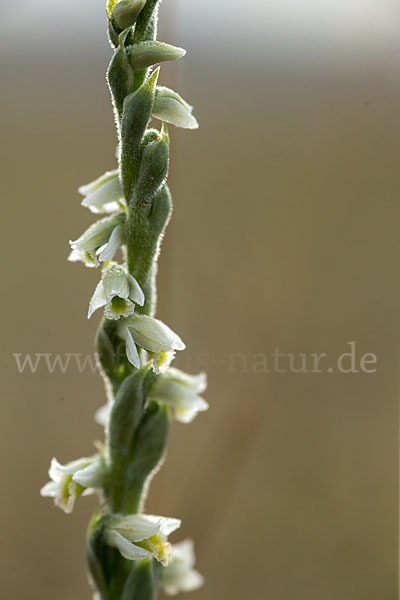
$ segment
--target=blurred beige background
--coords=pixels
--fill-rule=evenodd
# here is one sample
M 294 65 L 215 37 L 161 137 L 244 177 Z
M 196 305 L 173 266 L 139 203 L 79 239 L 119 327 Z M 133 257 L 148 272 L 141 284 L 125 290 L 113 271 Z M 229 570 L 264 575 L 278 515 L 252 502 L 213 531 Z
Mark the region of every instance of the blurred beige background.
M 393 600 L 398 598 L 397 558 L 398 538 L 399 197 L 400 6 L 391 0 L 281 1 L 239 3 L 166 0 L 162 8 L 162 39 L 188 48 L 186 61 L 163 70 L 163 81 L 176 86 L 194 105 L 202 127 L 195 133 L 174 131 L 171 181 L 176 211 L 164 244 L 159 282 L 159 313 L 185 340 L 189 348 L 178 364 L 194 372 L 208 366 L 210 411 L 189 426 L 173 425 L 166 465 L 153 483 L 147 510 L 184 519 L 183 529 L 174 539 L 191 536 L 196 540 L 199 570 L 206 575 L 207 585 L 191 597 L 200 600 L 263 598 L 274 600 Z M 99 376 L 76 369 L 19 373 L 12 353 L 92 353 L 97 318 L 88 323 L 84 314 L 98 274 L 67 262 L 68 240 L 77 236 L 92 219 L 80 206 L 76 188 L 114 165 L 115 134 L 104 75 L 110 52 L 105 39 L 102 1 L 25 1 L 2 8 L 0 121 L 3 218 L 2 238 L 2 415 L 0 429 L 2 558 L 0 565 L 3 596 L 15 600 L 90 599 L 84 566 L 84 535 L 95 499 L 83 499 L 69 517 L 38 496 L 52 455 L 66 461 L 92 452 L 92 441 L 103 434 L 93 421 L 93 413 L 105 400 Z M 322 373 L 253 373 L 260 354 L 270 355 L 277 349 L 283 353 L 327 353 Z M 367 352 L 377 355 L 377 373 L 326 371 L 354 340 L 358 359 Z

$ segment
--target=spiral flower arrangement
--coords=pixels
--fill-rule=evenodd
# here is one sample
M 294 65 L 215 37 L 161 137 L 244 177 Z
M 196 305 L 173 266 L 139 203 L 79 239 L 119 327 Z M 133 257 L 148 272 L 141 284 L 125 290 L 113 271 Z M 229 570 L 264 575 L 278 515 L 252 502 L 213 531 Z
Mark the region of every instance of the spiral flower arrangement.
M 107 403 L 96 413 L 96 419 L 105 429 L 105 439 L 94 456 L 77 459 L 63 466 L 53 458 L 49 472 L 50 480 L 41 490 L 42 496 L 51 496 L 59 507 L 69 514 L 80 496 L 98 492 L 101 504 L 89 523 L 87 535 L 87 553 L 90 578 L 96 600 L 154 600 L 160 585 L 169 594 L 197 589 L 204 580 L 194 567 L 193 543 L 189 539 L 171 546 L 167 537 L 180 527 L 180 519 L 145 514 L 144 505 L 150 482 L 163 461 L 171 419 L 187 423 L 209 407 L 201 395 L 207 386 L 205 374 L 190 375 L 170 366 L 176 352 L 186 349 L 183 340 L 166 325 L 155 317 L 157 261 L 163 236 L 172 212 L 171 196 L 166 183 L 169 166 L 169 140 L 167 124 L 190 129 L 199 127 L 190 106 L 177 92 L 158 84 L 159 70 L 155 65 L 184 57 L 185 50 L 156 40 L 159 0 L 107 0 L 109 39 L 114 51 L 107 73 L 107 80 L 112 99 L 118 137 L 118 167 L 79 189 L 83 197 L 82 205 L 101 217 L 71 244 L 70 261 L 101 269 L 101 278 L 89 303 L 88 318 L 101 308 L 104 313 L 96 338 L 98 362 L 105 384 Z M 153 118 L 162 122 L 159 130 L 149 126 Z

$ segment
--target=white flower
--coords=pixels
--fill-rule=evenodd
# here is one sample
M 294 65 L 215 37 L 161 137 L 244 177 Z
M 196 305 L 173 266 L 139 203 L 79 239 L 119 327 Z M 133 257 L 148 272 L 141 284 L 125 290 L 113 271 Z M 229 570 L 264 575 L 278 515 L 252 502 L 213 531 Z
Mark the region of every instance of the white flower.
M 161 575 L 161 584 L 165 592 L 169 595 L 175 595 L 180 592 L 187 592 L 196 590 L 202 586 L 204 582 L 202 575 L 193 568 L 195 563 L 195 557 L 193 543 L 191 540 L 187 540 L 171 546 L 170 559 L 168 566 L 163 569 Z
M 153 110 L 153 116 L 161 120 L 179 127 L 187 129 L 198 129 L 198 122 L 192 113 L 193 109 L 177 92 L 166 87 L 158 86 Z
M 94 223 L 75 241 L 69 241 L 73 251 L 68 259 L 73 262 L 82 259 L 87 265 L 87 255 L 95 263 L 108 261 L 112 259 L 120 247 L 125 241 L 126 236 L 125 229 L 126 214 L 122 213 L 118 213 L 115 215 L 106 217 Z
M 88 317 L 89 319 L 98 308 L 105 307 L 105 315 L 107 319 L 116 320 L 122 316 L 127 317 L 134 313 L 135 303 L 143 307 L 145 300 L 143 292 L 135 278 L 126 271 L 122 266 L 113 263 L 105 268 L 101 280 L 97 286 L 89 305 Z
M 149 515 L 128 515 L 117 519 L 108 526 L 105 531 L 105 541 L 111 546 L 118 548 L 123 557 L 129 560 L 136 560 L 153 557 L 164 565 L 168 565 L 170 550 L 170 545 L 166 537 L 181 526 L 181 520 Z
M 188 423 L 192 421 L 199 412 L 206 411 L 209 407 L 208 403 L 199 395 L 205 391 L 207 384 L 207 378 L 205 372 L 195 376 L 189 375 L 175 368 L 171 368 L 159 376 L 150 387 L 148 398 L 169 406 L 173 409 L 175 418 L 182 423 Z
M 55 458 L 52 459 L 49 471 L 49 476 L 51 480 L 42 488 L 40 493 L 44 497 L 53 497 L 56 505 L 67 513 L 71 513 L 73 509 L 76 499 L 81 495 L 87 495 L 94 492 L 94 488 L 102 487 L 103 467 L 101 457 L 97 455 L 90 458 L 82 458 L 71 462 L 65 465 L 61 465 Z
M 107 172 L 94 181 L 86 185 L 79 188 L 79 193 L 85 197 L 82 202 L 82 206 L 86 207 L 94 213 L 111 213 L 126 210 L 126 207 L 123 190 L 119 180 L 118 170 Z
M 125 341 L 127 357 L 130 362 L 137 368 L 141 367 L 139 355 L 136 346 L 137 345 L 151 353 L 155 353 L 157 361 L 163 354 L 185 349 L 185 345 L 181 339 L 166 325 L 160 321 L 146 315 L 138 315 L 134 314 L 128 318 L 121 321 L 118 330 L 119 336 Z

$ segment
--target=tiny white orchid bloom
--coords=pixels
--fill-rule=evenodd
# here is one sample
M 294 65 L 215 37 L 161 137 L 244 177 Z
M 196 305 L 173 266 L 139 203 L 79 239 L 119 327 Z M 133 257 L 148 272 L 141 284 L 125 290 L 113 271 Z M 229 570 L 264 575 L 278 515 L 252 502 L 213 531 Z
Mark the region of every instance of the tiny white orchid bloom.
M 192 112 L 194 108 L 190 105 L 175 91 L 163 86 L 158 86 L 153 111 L 153 116 L 163 121 L 185 129 L 198 129 L 198 123 Z
M 103 479 L 103 464 L 100 455 L 95 455 L 94 457 L 88 458 L 82 458 L 71 462 L 65 465 L 61 465 L 55 458 L 52 459 L 49 471 L 49 476 L 51 480 L 42 488 L 40 492 L 43 497 L 53 497 L 56 505 L 67 513 L 71 513 L 73 509 L 76 499 L 81 495 L 87 495 L 95 492 L 95 488 L 101 487 Z
M 136 345 L 158 356 L 163 354 L 185 349 L 185 345 L 179 336 L 172 331 L 169 327 L 162 322 L 146 315 L 139 315 L 135 314 L 121 321 L 118 330 L 119 336 L 125 341 L 127 357 L 130 363 L 137 368 L 141 367 L 140 359 Z
M 175 595 L 181 592 L 190 592 L 198 589 L 204 584 L 204 579 L 202 575 L 193 568 L 195 563 L 194 546 L 192 540 L 187 540 L 171 546 L 169 565 L 163 569 L 161 575 L 161 585 L 167 595 Z
M 119 178 L 118 170 L 106 172 L 106 173 L 94 181 L 86 185 L 79 188 L 79 193 L 84 196 L 82 205 L 90 210 L 94 213 L 112 213 L 126 210 L 126 207 L 123 190 Z
M 88 256 L 95 262 L 97 261 L 104 262 L 112 259 L 121 245 L 125 243 L 126 234 L 125 227 L 126 215 L 122 212 L 115 215 L 106 217 L 94 223 L 76 240 L 70 242 L 73 251 L 79 252 L 81 254 L 71 253 L 69 260 L 75 261 L 79 260 L 79 256 L 83 257 Z
M 170 552 L 170 544 L 167 540 L 168 535 L 180 527 L 181 521 L 177 519 L 168 518 L 150 515 L 128 515 L 117 519 L 108 525 L 105 531 L 105 540 L 107 544 L 118 549 L 124 558 L 131 560 L 137 560 L 153 557 L 164 565 L 168 565 Z
M 135 303 L 143 307 L 145 300 L 143 292 L 136 279 L 121 266 L 114 262 L 105 268 L 101 280 L 97 286 L 89 304 L 88 319 L 99 308 L 105 307 L 105 315 L 107 319 L 116 320 L 121 317 L 127 317 L 133 314 L 135 309 Z
M 198 375 L 189 375 L 175 368 L 171 368 L 157 378 L 150 388 L 148 398 L 170 406 L 173 410 L 176 420 L 185 423 L 192 422 L 199 412 L 206 411 L 209 407 L 208 403 L 200 396 L 207 387 L 207 378 L 205 372 Z

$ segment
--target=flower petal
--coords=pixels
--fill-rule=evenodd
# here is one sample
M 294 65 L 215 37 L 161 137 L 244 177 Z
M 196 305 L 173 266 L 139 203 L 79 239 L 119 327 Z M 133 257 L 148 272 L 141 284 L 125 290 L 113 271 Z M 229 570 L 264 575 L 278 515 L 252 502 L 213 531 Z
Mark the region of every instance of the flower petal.
M 121 245 L 125 243 L 125 227 L 122 225 L 118 225 L 112 232 L 107 244 L 104 248 L 99 255 L 99 261 L 104 262 L 113 259 L 116 253 L 121 246 Z
M 124 339 L 126 346 L 126 351 L 127 357 L 130 363 L 138 369 L 142 368 L 139 356 L 134 340 L 130 331 L 125 323 L 120 327 L 119 332 L 120 336 Z
M 107 302 L 107 297 L 106 299 L 103 282 L 102 279 L 98 284 L 92 297 L 89 305 L 88 316 L 89 320 L 93 313 L 98 309 L 105 306 Z
M 140 306 L 143 306 L 145 302 L 145 297 L 143 292 L 140 286 L 134 277 L 130 274 L 128 274 L 129 288 L 129 296 L 131 300 Z
M 111 301 L 114 296 L 117 296 L 124 299 L 128 299 L 130 291 L 130 287 L 126 272 L 120 265 L 113 263 L 105 269 L 103 276 L 103 282 L 105 294 L 108 302 Z
M 118 549 L 123 557 L 129 560 L 137 560 L 145 558 L 152 558 L 152 553 L 146 550 L 135 545 L 129 541 L 122 535 L 114 529 L 108 529 L 105 533 L 105 537 L 106 541 L 109 545 L 114 547 Z
M 120 532 L 132 542 L 139 542 L 149 538 L 159 533 L 160 533 L 161 517 L 149 515 L 128 515 L 118 520 L 113 526 L 116 530 Z
M 83 487 L 88 488 L 98 488 L 102 487 L 104 480 L 104 471 L 103 466 L 100 459 L 97 459 L 96 461 L 82 469 L 76 472 L 73 476 L 73 480 Z

